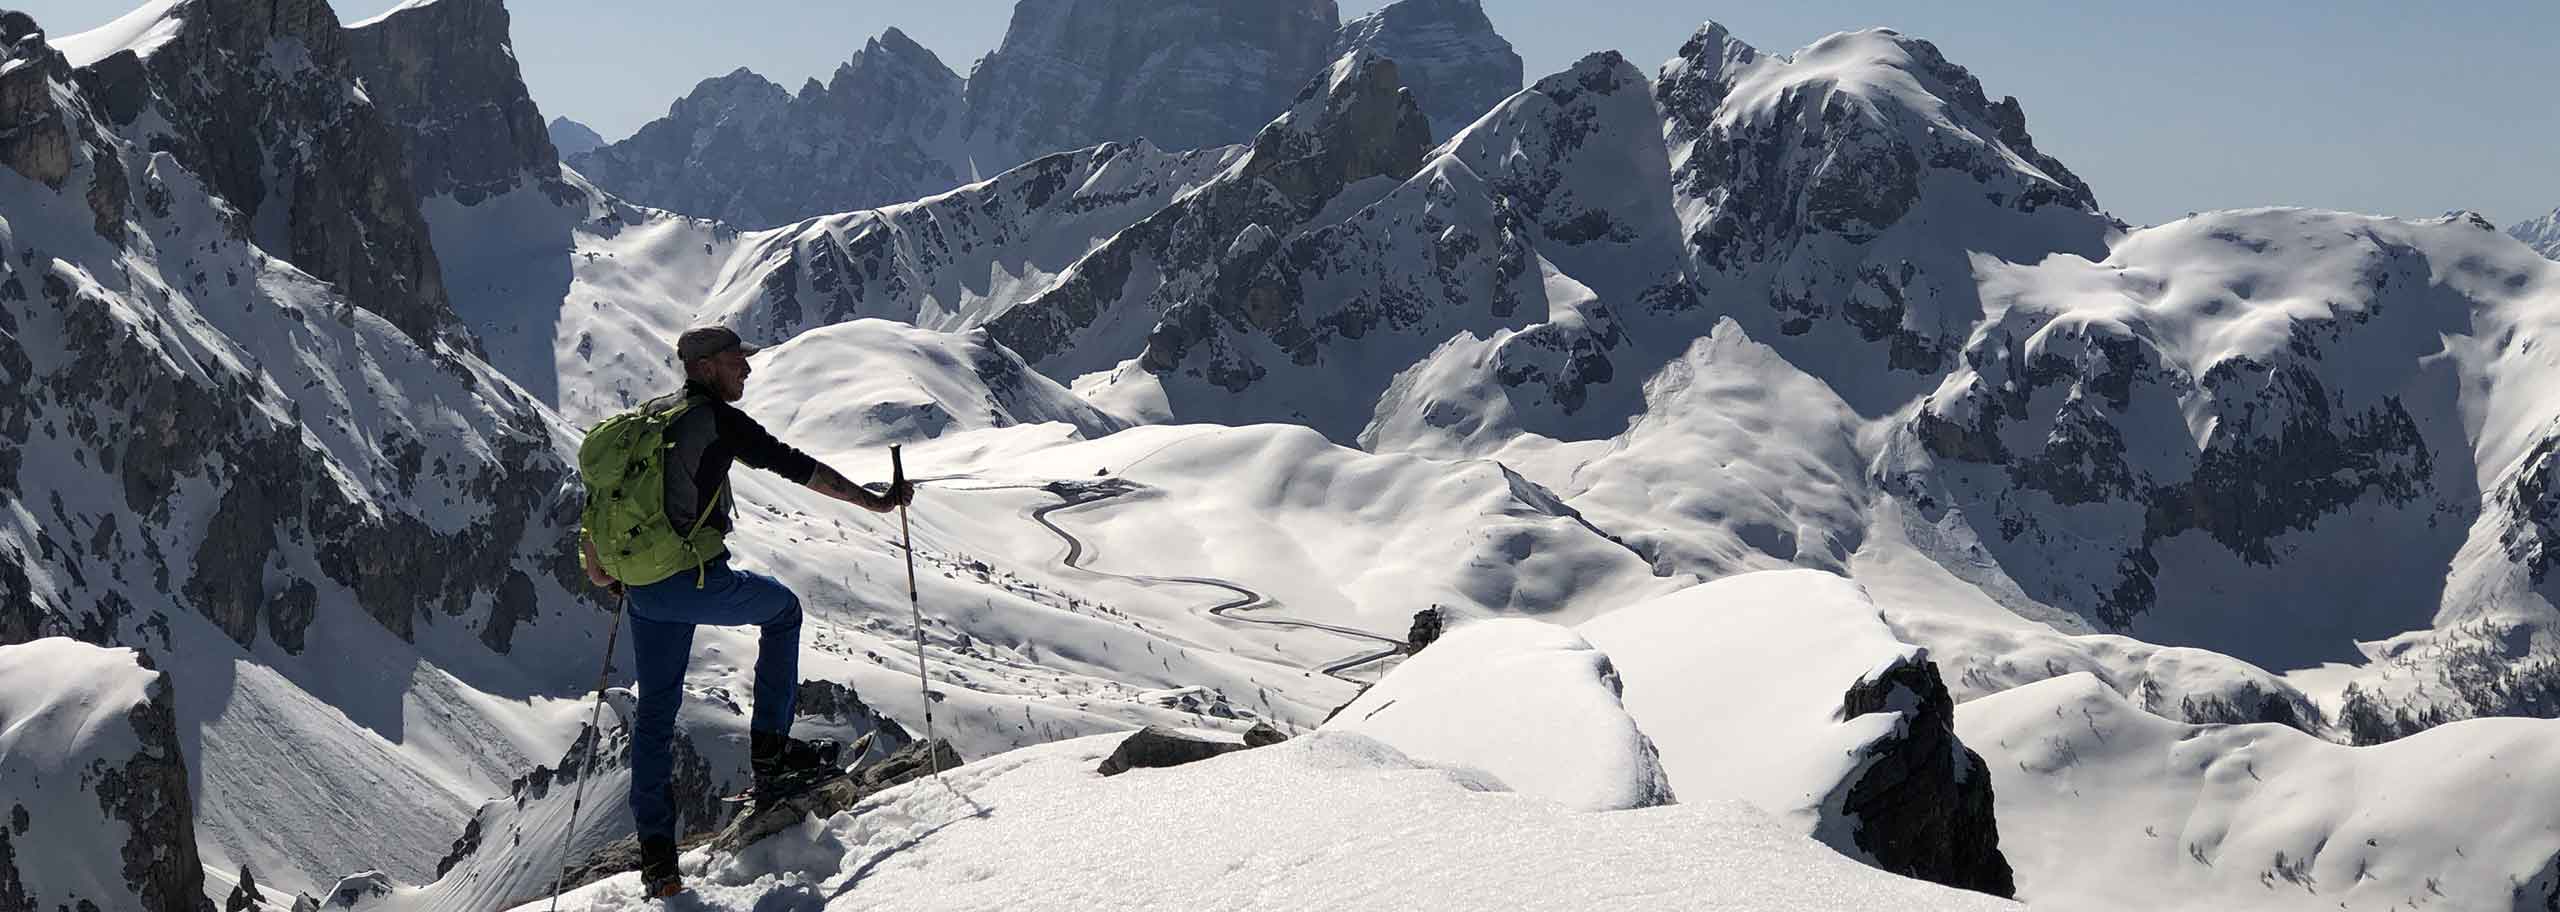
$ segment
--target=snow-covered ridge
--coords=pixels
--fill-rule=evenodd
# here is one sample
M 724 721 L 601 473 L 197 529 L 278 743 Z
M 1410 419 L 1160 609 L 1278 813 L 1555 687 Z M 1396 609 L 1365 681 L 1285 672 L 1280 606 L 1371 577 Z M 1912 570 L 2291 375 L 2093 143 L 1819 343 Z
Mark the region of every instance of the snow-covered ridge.
M 2555 209 L 2552 213 L 2512 224 L 2507 228 L 2508 233 L 2549 258 L 2560 260 L 2560 209 Z
M 0 807 L 0 897 L 25 908 L 110 908 L 160 912 L 209 911 L 197 849 L 188 767 L 176 727 L 176 700 L 167 676 L 137 650 L 103 648 L 58 637 L 0 647 Z

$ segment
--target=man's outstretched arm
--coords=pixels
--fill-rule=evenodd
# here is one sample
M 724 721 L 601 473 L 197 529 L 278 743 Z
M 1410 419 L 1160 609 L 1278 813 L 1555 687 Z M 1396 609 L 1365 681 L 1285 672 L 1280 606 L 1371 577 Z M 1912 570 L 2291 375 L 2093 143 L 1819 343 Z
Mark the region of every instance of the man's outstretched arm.
M 805 486 L 824 495 L 863 507 L 874 512 L 888 512 L 906 504 L 912 500 L 912 484 L 903 488 L 893 487 L 887 495 L 876 494 L 865 488 L 849 481 L 829 466 L 818 463 Z

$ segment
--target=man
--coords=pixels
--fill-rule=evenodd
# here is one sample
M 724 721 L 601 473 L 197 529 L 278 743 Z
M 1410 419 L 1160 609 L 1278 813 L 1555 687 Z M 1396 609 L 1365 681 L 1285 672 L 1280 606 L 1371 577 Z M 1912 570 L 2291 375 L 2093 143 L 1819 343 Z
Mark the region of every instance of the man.
M 685 373 L 684 390 L 640 407 L 644 411 L 685 407 L 664 429 L 664 513 L 674 530 L 717 530 L 703 562 L 658 580 L 634 580 L 627 586 L 607 573 L 592 537 L 584 543 L 584 562 L 591 582 L 626 595 L 640 696 L 633 725 L 631 806 L 641 847 L 643 884 L 651 897 L 671 896 L 683 889 L 676 870 L 676 814 L 671 793 L 672 739 L 694 628 L 700 624 L 761 627 L 750 725 L 753 774 L 759 790 L 789 772 L 828 762 L 819 748 L 789 737 L 798 685 L 797 664 L 802 608 L 796 596 L 771 576 L 729 568 L 725 546 L 715 542 L 732 528 L 728 476 L 733 461 L 766 470 L 825 495 L 882 513 L 910 503 L 913 487 L 901 481 L 884 495 L 873 493 L 776 438 L 735 407 L 752 372 L 748 357 L 757 351 L 724 326 L 686 330 L 677 341 L 677 358 Z

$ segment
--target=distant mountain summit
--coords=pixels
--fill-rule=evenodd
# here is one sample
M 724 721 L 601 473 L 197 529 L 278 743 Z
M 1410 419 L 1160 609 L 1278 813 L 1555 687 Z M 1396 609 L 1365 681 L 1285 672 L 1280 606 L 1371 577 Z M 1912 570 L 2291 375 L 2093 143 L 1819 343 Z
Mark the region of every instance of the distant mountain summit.
M 2511 225 L 2507 230 L 2508 234 L 2522 241 L 2545 256 L 2560 261 L 2560 207 L 2543 216 Z
M 554 147 L 562 158 L 584 154 L 607 144 L 603 137 L 585 124 L 563 116 L 556 117 L 549 123 L 547 128 Z
M 1116 142 L 1181 152 L 1248 142 L 1335 58 L 1362 50 L 1399 61 L 1437 139 L 1453 133 L 1522 87 L 1521 61 L 1474 0 L 1407 0 L 1345 25 L 1333 0 L 1174 0 L 1027 0 L 1017 5 L 1004 41 L 962 78 L 896 28 L 871 41 L 826 84 L 810 81 L 796 95 L 746 68 L 704 82 L 632 138 L 587 150 L 562 150 L 565 161 L 603 189 L 643 204 L 753 228 L 920 199 L 1054 153 Z
M 599 185 L 640 203 L 750 226 L 779 225 L 814 215 L 868 208 L 943 191 L 974 177 L 959 141 L 964 81 L 931 53 L 894 28 L 866 44 L 824 84 L 812 78 L 795 94 L 745 68 L 705 82 L 629 139 L 568 157 L 569 164 Z
M 1406 84 L 1421 104 L 1436 138 L 1448 139 L 1523 87 L 1524 64 L 1509 42 L 1497 33 L 1478 0 L 1404 0 L 1342 25 L 1334 49 L 1335 57 L 1364 49 L 1396 61 Z

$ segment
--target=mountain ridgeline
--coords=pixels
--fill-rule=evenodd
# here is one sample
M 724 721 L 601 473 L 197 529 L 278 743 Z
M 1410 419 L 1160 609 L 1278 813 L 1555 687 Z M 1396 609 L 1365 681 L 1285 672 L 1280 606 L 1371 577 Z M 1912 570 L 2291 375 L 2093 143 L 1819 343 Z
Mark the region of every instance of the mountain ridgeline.
M 901 743 L 929 707 L 965 757 L 1148 725 L 1312 727 L 1386 678 L 1357 721 L 1424 761 L 1439 717 L 1387 712 L 1400 686 L 1505 724 L 1520 711 L 1481 699 L 1466 649 L 1546 663 L 1596 715 L 1541 720 L 1557 731 L 1606 730 L 1641 782 L 1570 764 L 1515 773 L 1687 803 L 1737 798 L 1870 866 L 2026 898 L 2130 895 L 2056 846 L 2105 837 L 2082 810 L 2080 770 L 2194 790 L 2119 856 L 2165 857 L 2159 905 L 2264 893 L 2279 878 L 2416 897 L 2444 870 L 2456 904 L 2560 894 L 2560 842 L 2533 820 L 2483 842 L 2369 839 L 2354 821 L 2281 815 L 2270 744 L 2305 770 L 2358 769 L 2380 805 L 2411 788 L 2458 829 L 2502 808 L 2419 756 L 2489 729 L 2516 752 L 2557 740 L 2517 716 L 2560 717 L 2560 365 L 2560 266 L 2530 247 L 2549 227 L 2259 208 L 2134 229 L 2030 133 L 2024 108 L 1920 38 L 1872 28 L 1769 54 L 1709 22 L 1656 70 L 1606 50 L 1530 82 L 1475 0 L 1406 0 L 1347 24 L 1329 0 L 1023 0 L 1001 47 L 964 76 L 894 29 L 795 93 L 744 70 L 710 81 L 621 143 L 543 114 L 524 85 L 502 0 L 421 0 L 349 25 L 320 0 L 169 0 L 74 37 L 0 12 L 0 492 L 0 674 L 64 673 L 0 693 L 0 731 L 51 706 L 103 706 L 115 724 L 0 745 L 0 763 L 123 770 L 114 802 L 63 790 L 0 830 L 0 902 L 93 897 L 187 910 L 233 869 L 280 896 L 349 881 L 357 908 L 484 909 L 528 899 L 630 833 L 619 813 L 569 819 L 560 785 L 625 776 L 627 690 L 594 729 L 578 711 L 611 622 L 576 561 L 577 429 L 674 384 L 669 329 L 717 321 L 764 345 L 751 413 L 839 466 L 903 443 L 937 460 L 908 551 L 888 521 L 740 472 L 733 542 L 809 605 L 802 725 Z M 686 833 L 711 831 L 745 770 L 740 637 L 705 628 L 681 723 Z M 1448 612 L 1453 638 L 1428 666 L 1388 636 L 1420 603 Z M 161 855 L 132 850 L 134 815 L 194 831 Z M 89 860 L 40 871 L 55 832 Z M 900 563 L 923 569 L 917 622 Z M 1477 738 L 1506 763 L 1521 743 Z
M 963 76 L 895 27 L 868 42 L 824 83 L 812 79 L 795 93 L 744 68 L 705 82 L 629 139 L 566 155 L 566 161 L 598 186 L 634 202 L 747 227 L 765 227 L 928 197 L 1052 153 L 1112 142 L 1145 142 L 1164 150 L 1204 149 L 1246 142 L 1331 61 L 1354 50 L 1371 50 L 1401 63 L 1436 135 L 1452 133 L 1522 86 L 1522 61 L 1473 0 L 1405 0 L 1345 24 L 1333 0 L 1028 0 L 1017 5 L 1002 44 Z

